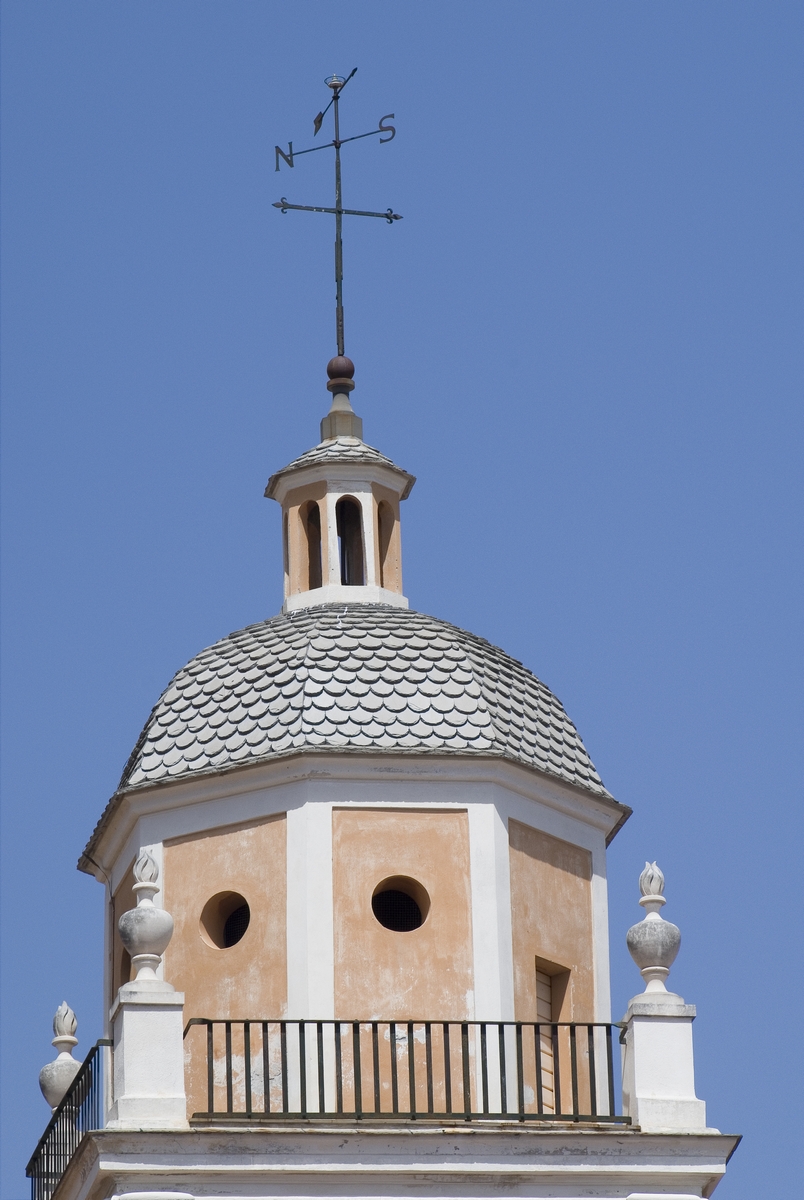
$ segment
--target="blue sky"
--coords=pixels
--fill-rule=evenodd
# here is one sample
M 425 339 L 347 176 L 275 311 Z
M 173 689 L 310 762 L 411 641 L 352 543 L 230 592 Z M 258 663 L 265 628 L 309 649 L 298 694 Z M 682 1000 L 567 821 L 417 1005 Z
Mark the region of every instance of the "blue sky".
M 609 851 L 614 1015 L 641 984 L 624 946 L 625 929 L 639 918 L 637 875 L 648 857 L 667 873 L 667 914 L 685 939 L 670 984 L 696 1005 L 697 1086 L 717 1127 L 746 1136 L 717 1195 L 727 1200 L 794 1193 L 801 1125 L 800 950 L 801 731 L 802 5 L 794 3 L 593 2 L 396 4 L 183 0 L 101 3 L 7 0 L 3 8 L 3 456 L 4 1109 L 3 1200 L 25 1197 L 24 1164 L 48 1118 L 35 1077 L 50 1056 L 49 1021 L 63 997 L 77 1010 L 82 1054 L 101 1032 L 102 889 L 73 867 L 151 708 L 172 673 L 203 646 L 281 606 L 279 511 L 261 496 L 269 474 L 316 441 L 334 338 L 331 219 L 273 210 L 273 200 L 331 204 L 330 156 L 312 155 L 276 175 L 274 143 L 308 144 L 328 73 L 360 67 L 343 100 L 345 132 L 361 132 L 392 111 L 398 136 L 386 146 L 367 138 L 344 151 L 345 204 L 402 212 L 401 223 L 351 222 L 345 237 L 346 336 L 366 438 L 419 477 L 403 513 L 405 590 L 413 606 L 480 633 L 522 660 L 562 698 L 610 790 L 635 813 Z

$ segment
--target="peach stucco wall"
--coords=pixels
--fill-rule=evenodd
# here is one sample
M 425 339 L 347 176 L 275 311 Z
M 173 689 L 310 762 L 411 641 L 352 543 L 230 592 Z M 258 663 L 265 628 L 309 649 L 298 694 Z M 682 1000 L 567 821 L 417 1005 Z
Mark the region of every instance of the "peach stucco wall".
M 468 819 L 466 811 L 333 810 L 333 868 L 335 1011 L 337 1018 L 432 1019 L 463 1019 L 471 1015 L 473 976 Z M 376 885 L 391 876 L 406 876 L 419 882 L 431 898 L 428 917 L 419 929 L 400 933 L 383 928 L 373 915 L 371 901 Z
M 375 579 L 388 590 L 402 594 L 401 536 L 400 529 L 399 500 L 398 494 L 379 484 L 372 484 L 375 533 Z M 385 504 L 393 520 L 393 526 L 383 563 L 380 531 L 379 510 L 381 504 Z
M 537 1020 L 536 976 L 537 958 L 540 969 L 556 977 L 552 1020 L 592 1020 L 594 1016 L 593 937 L 591 895 L 591 855 L 588 851 L 513 820 L 509 820 L 509 833 L 515 1002 L 516 1019 L 527 1021 Z
M 322 536 L 321 542 L 322 580 L 326 582 L 329 576 L 328 542 L 326 527 L 327 518 L 325 500 L 327 488 L 323 481 L 288 491 L 284 506 L 284 513 L 287 519 L 286 534 L 287 577 L 286 582 L 287 594 L 296 594 L 309 589 L 308 543 L 300 509 L 312 499 L 319 504 Z
M 164 957 L 165 976 L 185 997 L 184 1017 L 235 1018 L 284 1017 L 287 1003 L 286 904 L 286 818 L 282 814 L 256 823 L 219 830 L 214 833 L 165 842 L 164 853 L 165 906 L 174 918 L 174 934 Z M 224 949 L 210 944 L 201 936 L 200 917 L 209 899 L 221 892 L 239 892 L 250 906 L 250 923 L 241 941 Z M 186 1082 L 189 1114 L 207 1108 L 205 1030 L 196 1027 L 190 1029 L 185 1040 Z M 242 1027 L 235 1028 L 234 1047 L 239 1083 L 242 1088 Z M 220 1027 L 216 1031 L 216 1059 L 221 1055 Z
M 165 977 L 185 995 L 185 1017 L 278 1017 L 285 1014 L 287 993 L 286 938 L 286 820 L 283 814 L 257 823 L 165 843 L 164 856 L 165 906 L 174 918 L 174 935 L 164 957 Z M 209 898 L 223 891 L 237 892 L 244 896 L 251 910 L 250 925 L 240 942 L 226 949 L 208 945 L 200 933 L 200 916 Z

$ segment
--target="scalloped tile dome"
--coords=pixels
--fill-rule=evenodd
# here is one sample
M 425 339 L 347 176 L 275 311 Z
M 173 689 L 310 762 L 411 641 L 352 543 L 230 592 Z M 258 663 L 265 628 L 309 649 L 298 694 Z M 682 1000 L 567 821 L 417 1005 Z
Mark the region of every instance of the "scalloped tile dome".
M 197 655 L 174 677 L 153 710 L 122 775 L 120 790 L 222 769 L 309 749 L 498 755 L 536 768 L 597 794 L 608 796 L 575 728 L 555 695 L 520 663 L 486 641 L 445 622 L 416 611 L 373 605 L 326 605 L 276 617 L 234 633 Z
M 407 479 L 407 485 L 401 498 L 405 499 L 410 492 L 415 482 L 415 476 L 410 475 L 377 449 L 352 436 L 339 436 L 322 442 L 310 449 L 283 468 L 271 475 L 265 490 L 266 497 L 273 498 L 276 487 L 280 479 L 308 467 L 315 467 L 323 465 L 365 465 L 386 468 Z
M 355 437 L 341 436 L 320 443 L 295 459 L 280 471 L 276 472 L 275 476 L 322 463 L 371 463 L 386 466 L 398 471 L 402 470 L 391 459 L 375 448 Z

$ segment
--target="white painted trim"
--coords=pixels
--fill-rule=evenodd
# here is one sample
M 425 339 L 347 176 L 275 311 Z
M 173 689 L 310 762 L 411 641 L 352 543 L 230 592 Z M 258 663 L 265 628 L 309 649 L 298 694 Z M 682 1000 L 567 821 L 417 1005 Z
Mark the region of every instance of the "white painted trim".
M 381 604 L 405 609 L 409 608 L 409 601 L 405 596 L 373 584 L 362 586 L 345 586 L 338 582 L 328 584 L 318 588 L 289 595 L 284 602 L 282 611 L 286 613 L 326 604 Z M 373 564 L 373 556 L 370 561 L 367 556 L 367 572 L 369 561 Z M 367 547 L 366 554 L 375 552 Z M 336 538 L 336 562 L 337 560 L 337 536 Z
M 125 871 L 124 860 L 133 858 L 138 848 L 137 825 L 141 819 L 143 840 L 154 842 L 183 834 L 285 811 L 286 805 L 279 795 L 266 797 L 299 780 L 367 782 L 397 782 L 421 788 L 437 782 L 443 803 L 452 803 L 447 784 L 459 789 L 478 784 L 501 788 L 513 805 L 520 799 L 515 818 L 530 823 L 537 819 L 531 806 L 535 803 L 540 807 L 539 821 L 546 820 L 548 811 L 566 820 L 554 834 L 567 839 L 569 831 L 586 826 L 590 850 L 597 844 L 595 833 L 605 838 L 620 817 L 620 810 L 611 800 L 584 793 L 525 766 L 495 756 L 473 758 L 440 754 L 403 754 L 303 752 L 229 770 L 125 792 L 92 852 L 102 872 L 110 874 L 114 891 Z
M 534 799 L 528 800 L 511 791 L 504 783 L 489 780 L 401 778 L 380 769 L 367 778 L 329 776 L 325 771 L 319 777 L 302 775 L 257 788 L 242 789 L 210 799 L 197 799 L 193 803 L 185 792 L 183 803 L 141 814 L 113 863 L 111 874 L 115 891 L 141 845 L 157 844 L 176 838 L 262 819 L 299 806 L 301 794 L 315 803 L 330 803 L 352 807 L 443 808 L 465 808 L 474 804 L 491 803 L 496 805 L 504 822 L 511 817 L 589 850 L 593 856 L 593 870 L 596 856 L 603 854 L 604 836 L 602 831 L 573 814 L 562 814 Z

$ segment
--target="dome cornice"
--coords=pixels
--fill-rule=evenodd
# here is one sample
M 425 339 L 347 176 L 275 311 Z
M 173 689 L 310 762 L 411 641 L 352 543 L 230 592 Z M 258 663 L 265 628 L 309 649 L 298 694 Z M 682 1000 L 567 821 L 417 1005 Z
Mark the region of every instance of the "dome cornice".
M 453 750 L 424 754 L 415 750 L 363 750 L 358 756 L 350 748 L 308 747 L 300 751 L 291 750 L 248 763 L 208 769 L 192 774 L 118 789 L 109 800 L 78 863 L 79 870 L 99 876 L 109 871 L 138 820 L 155 812 L 180 811 L 201 801 L 205 806 L 253 792 L 301 782 L 378 782 L 384 786 L 390 781 L 443 784 L 448 781 L 465 789 L 477 784 L 495 784 L 601 830 L 608 846 L 633 811 L 606 792 L 596 794 L 498 752 L 468 755 Z
M 362 468 L 362 473 L 388 477 L 388 481 L 399 493 L 400 500 L 406 499 L 415 483 L 415 477 L 402 469 L 379 451 L 354 437 L 336 437 L 323 442 L 312 448 L 280 470 L 271 475 L 264 493 L 267 498 L 280 499 L 283 491 L 312 477 L 333 477 L 333 469 L 340 475 L 344 468 Z

